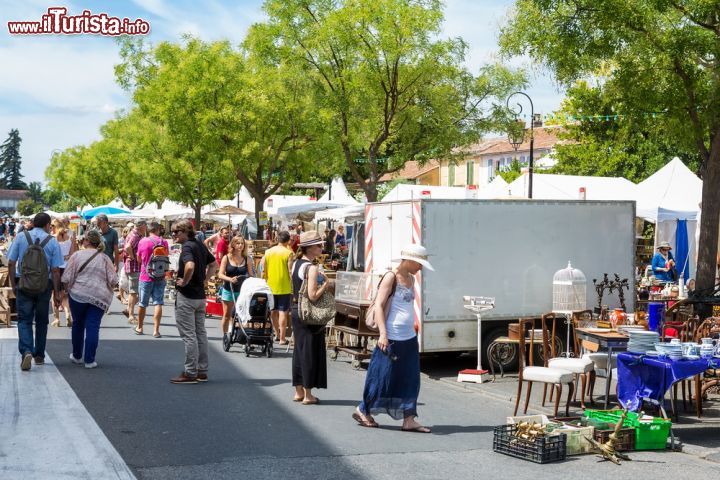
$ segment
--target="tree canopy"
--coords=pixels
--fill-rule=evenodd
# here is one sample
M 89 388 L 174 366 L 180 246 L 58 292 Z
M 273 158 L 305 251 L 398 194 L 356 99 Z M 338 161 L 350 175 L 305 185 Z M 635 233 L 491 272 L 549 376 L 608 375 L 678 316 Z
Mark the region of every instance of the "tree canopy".
M 267 0 L 264 7 L 269 19 L 250 28 L 249 42 L 267 57 L 291 62 L 303 71 L 312 85 L 311 91 L 318 110 L 317 118 L 323 121 L 322 132 L 335 140 L 334 149 L 326 151 L 328 157 L 338 155 L 370 201 L 377 200 L 377 181 L 385 174 L 400 170 L 408 160 L 426 161 L 450 156 L 455 147 L 470 143 L 491 127 L 502 110 L 501 103 L 491 104 L 493 97 L 503 97 L 524 82 L 524 76 L 496 65 L 485 68 L 475 77 L 462 66 L 467 47 L 462 39 L 438 40 L 443 19 L 441 3 L 435 0 L 414 1 L 394 0 Z
M 715 2 L 699 1 L 613 0 L 517 0 L 512 14 L 500 37 L 501 46 L 507 54 L 527 54 L 550 69 L 559 82 L 569 86 L 583 78 L 603 78 L 604 86 L 614 93 L 613 107 L 618 114 L 657 113 L 655 121 L 677 141 L 696 152 L 700 161 L 699 172 L 703 180 L 702 209 L 697 276 L 697 290 L 706 292 L 714 287 L 720 205 L 720 69 L 720 6 Z
M 647 178 L 666 164 L 669 159 L 677 156 L 694 171 L 699 171 L 700 157 L 696 149 L 677 136 L 675 131 L 669 131 L 665 120 L 657 121 L 658 113 L 642 113 L 618 114 L 617 108 L 620 102 L 610 86 L 598 81 L 593 87 L 588 81 L 579 81 L 567 90 L 567 95 L 555 117 L 563 119 L 574 118 L 559 131 L 559 138 L 563 141 L 556 145 L 554 157 L 559 161 L 552 171 L 559 174 L 623 177 L 637 183 Z

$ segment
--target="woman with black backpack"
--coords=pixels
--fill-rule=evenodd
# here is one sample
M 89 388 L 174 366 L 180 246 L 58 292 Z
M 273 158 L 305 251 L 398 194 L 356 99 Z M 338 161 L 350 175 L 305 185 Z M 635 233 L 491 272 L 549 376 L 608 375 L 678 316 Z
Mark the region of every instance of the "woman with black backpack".
M 62 277 L 62 281 L 69 296 L 70 308 L 73 320 L 72 331 L 72 343 L 73 351 L 70 355 L 70 360 L 76 364 L 84 364 L 87 369 L 98 367 L 95 358 L 96 352 L 99 341 L 99 329 L 102 318 L 109 308 L 112 301 L 114 288 L 117 284 L 118 280 L 113 263 L 107 255 L 102 254 L 104 250 L 104 245 L 101 234 L 96 230 L 89 230 L 82 242 L 83 249 L 72 255 L 68 261 Z

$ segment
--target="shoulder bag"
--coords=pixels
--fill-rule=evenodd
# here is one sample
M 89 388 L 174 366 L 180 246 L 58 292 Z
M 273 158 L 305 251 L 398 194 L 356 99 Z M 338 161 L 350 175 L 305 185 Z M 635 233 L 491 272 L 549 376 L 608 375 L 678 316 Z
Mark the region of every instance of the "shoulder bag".
M 314 302 L 310 300 L 308 292 L 308 271 L 310 264 L 306 269 L 303 281 L 298 296 L 298 310 L 300 322 L 309 326 L 324 326 L 335 318 L 336 312 L 335 296 L 329 290 L 325 290 L 321 297 Z
M 377 294 L 368 308 L 365 317 L 365 321 L 367 328 L 375 332 L 379 331 L 377 324 L 377 320 L 375 317 L 375 307 L 377 300 Z M 397 284 L 397 278 L 395 272 L 386 272 L 383 276 L 378 284 L 378 290 L 385 276 L 389 274 L 393 274 L 393 281 L 390 294 L 389 295 L 384 306 L 384 315 L 386 320 L 392 298 L 395 292 Z

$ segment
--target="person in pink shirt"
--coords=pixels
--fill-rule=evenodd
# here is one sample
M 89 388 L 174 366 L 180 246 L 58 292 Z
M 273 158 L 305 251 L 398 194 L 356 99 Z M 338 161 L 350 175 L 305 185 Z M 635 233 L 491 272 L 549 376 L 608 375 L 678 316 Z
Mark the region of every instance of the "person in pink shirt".
M 154 325 L 153 337 L 162 338 L 159 330 L 162 314 L 162 307 L 164 303 L 164 294 L 166 283 L 164 273 L 169 265 L 168 255 L 169 249 L 168 242 L 159 236 L 161 225 L 153 221 L 149 225 L 149 236 L 140 240 L 137 249 L 137 259 L 140 266 L 138 314 L 138 325 L 134 330 L 137 335 L 143 334 L 143 326 L 147 308 L 151 300 L 155 306 L 153 315 Z
M 217 243 L 215 254 L 216 261 L 219 266 L 223 257 L 227 255 L 230 242 L 231 234 L 231 229 L 227 227 L 222 227 L 221 232 L 220 238 Z

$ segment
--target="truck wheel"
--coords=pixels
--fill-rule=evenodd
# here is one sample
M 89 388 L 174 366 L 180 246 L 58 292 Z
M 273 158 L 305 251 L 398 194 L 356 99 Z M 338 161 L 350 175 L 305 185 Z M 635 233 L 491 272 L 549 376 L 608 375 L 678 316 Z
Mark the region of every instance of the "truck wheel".
M 502 368 L 504 372 L 513 371 L 517 371 L 518 363 L 518 345 L 510 343 L 501 343 L 496 346 L 495 350 L 494 361 L 502 363 Z M 489 335 L 483 335 L 482 364 L 483 368 L 489 370 L 490 368 L 490 362 L 488 356 L 488 347 L 500 337 L 506 337 L 508 333 L 507 328 L 500 327 L 490 331 Z M 497 374 L 499 374 L 499 369 L 497 363 L 493 365 Z

